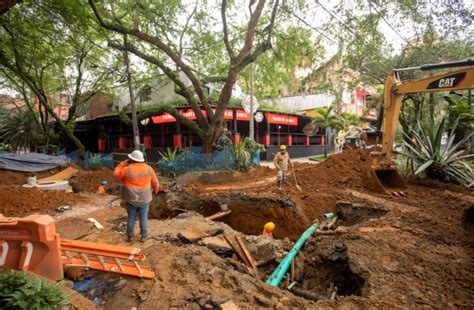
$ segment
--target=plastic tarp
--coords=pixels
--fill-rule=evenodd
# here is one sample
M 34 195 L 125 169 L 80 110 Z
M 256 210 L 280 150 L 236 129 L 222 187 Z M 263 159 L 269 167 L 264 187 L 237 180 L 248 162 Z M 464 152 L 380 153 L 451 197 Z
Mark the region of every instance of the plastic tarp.
M 52 169 L 60 165 L 64 164 L 68 162 L 67 156 L 53 156 L 37 153 L 16 154 L 14 153 L 0 153 L 0 169 L 19 171 L 28 172 L 37 172 Z
M 177 175 L 192 171 L 211 171 L 233 169 L 238 169 L 234 153 L 230 151 L 222 151 L 209 154 L 203 154 L 198 152 L 200 148 L 198 149 L 194 149 L 188 152 L 184 152 L 177 155 L 175 159 L 171 160 L 163 159 L 159 161 L 159 168 L 160 172 L 166 175 Z M 251 166 L 257 166 L 260 162 L 260 151 L 251 159 Z

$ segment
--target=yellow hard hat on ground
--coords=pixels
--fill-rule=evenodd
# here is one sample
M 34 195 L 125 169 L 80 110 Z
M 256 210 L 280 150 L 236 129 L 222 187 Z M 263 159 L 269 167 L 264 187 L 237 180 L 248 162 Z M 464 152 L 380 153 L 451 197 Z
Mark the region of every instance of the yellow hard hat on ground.
M 267 232 L 272 232 L 274 230 L 275 226 L 276 225 L 272 222 L 269 222 L 264 225 L 264 230 Z
M 281 145 L 280 148 L 280 150 L 286 150 L 287 149 L 286 145 Z

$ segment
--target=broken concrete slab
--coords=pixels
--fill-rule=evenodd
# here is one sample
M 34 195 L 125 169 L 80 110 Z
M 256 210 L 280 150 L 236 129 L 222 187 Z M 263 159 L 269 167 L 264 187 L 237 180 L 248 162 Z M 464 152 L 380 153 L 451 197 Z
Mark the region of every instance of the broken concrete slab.
M 228 243 L 223 235 L 219 235 L 217 236 L 207 237 L 202 239 L 201 242 L 202 244 L 217 254 L 230 257 L 232 255 L 234 251 L 232 246 Z

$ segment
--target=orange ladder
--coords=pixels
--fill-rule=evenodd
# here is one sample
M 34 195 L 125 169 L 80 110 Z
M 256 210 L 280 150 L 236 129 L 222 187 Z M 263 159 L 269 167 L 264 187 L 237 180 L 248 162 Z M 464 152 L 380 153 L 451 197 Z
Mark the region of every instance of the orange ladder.
M 150 267 L 140 266 L 139 262 L 145 260 L 145 255 L 137 248 L 74 240 L 61 239 L 56 230 L 54 219 L 47 215 L 31 215 L 24 218 L 8 218 L 0 214 L 0 267 L 5 267 L 11 269 L 28 271 L 55 281 L 62 280 L 64 276 L 63 267 L 73 266 L 99 270 L 149 279 L 153 278 L 154 274 Z
M 150 279 L 154 277 L 154 273 L 150 267 L 140 266 L 138 262 L 144 260 L 145 256 L 139 248 L 128 247 L 83 241 L 63 239 L 61 239 L 60 245 L 60 249 L 62 253 L 62 259 L 64 267 L 81 267 L 134 276 Z

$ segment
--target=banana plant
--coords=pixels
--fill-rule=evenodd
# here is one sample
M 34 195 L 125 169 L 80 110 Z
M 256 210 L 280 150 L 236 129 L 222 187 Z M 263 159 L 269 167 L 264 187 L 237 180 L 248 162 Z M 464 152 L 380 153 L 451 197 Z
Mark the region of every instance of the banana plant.
M 433 120 L 431 120 L 427 128 L 423 127 L 421 120 L 418 117 L 416 127 L 408 132 L 402 132 L 406 138 L 403 144 L 406 151 L 402 154 L 412 159 L 415 164 L 416 169 L 414 173 L 416 176 L 424 172 L 430 178 L 457 183 L 470 188 L 473 184 L 473 169 L 468 163 L 469 158 L 474 158 L 474 154 L 465 154 L 466 152 L 462 147 L 465 142 L 469 140 L 473 133 L 472 132 L 455 144 L 455 132 L 459 122 L 459 117 L 454 123 L 448 135 L 446 144 L 442 145 L 442 138 L 445 128 L 446 119 L 444 118 L 438 123 Z

